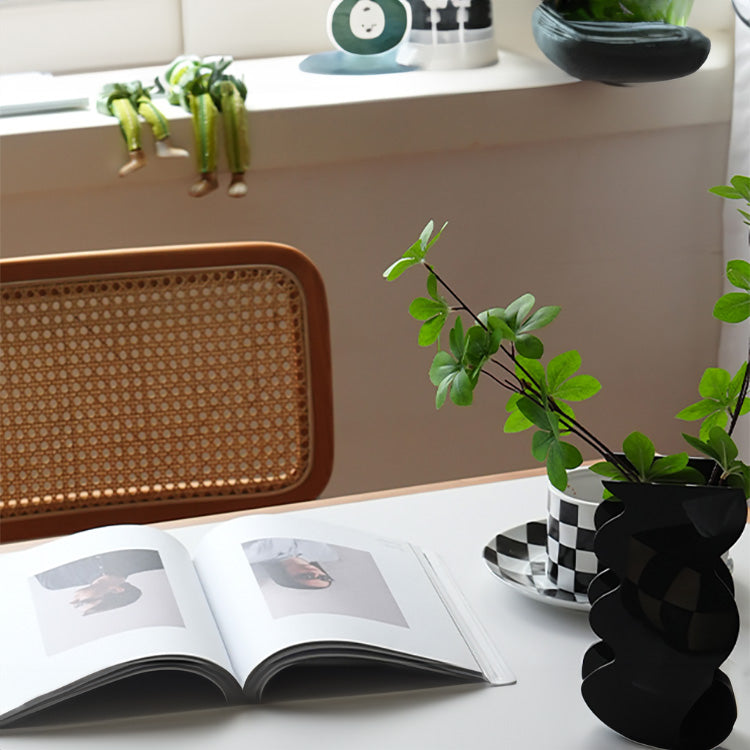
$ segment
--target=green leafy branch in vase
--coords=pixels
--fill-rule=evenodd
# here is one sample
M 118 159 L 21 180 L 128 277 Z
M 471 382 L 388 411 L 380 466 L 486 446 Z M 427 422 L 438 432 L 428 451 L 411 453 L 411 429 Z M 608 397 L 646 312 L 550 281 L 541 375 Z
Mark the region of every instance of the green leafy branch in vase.
M 459 407 L 473 404 L 474 392 L 482 376 L 508 392 L 504 432 L 515 433 L 532 429 L 531 452 L 536 459 L 545 463 L 551 484 L 563 491 L 567 485 L 567 471 L 583 463 L 581 451 L 570 439 L 575 439 L 590 447 L 604 459 L 591 468 L 606 477 L 636 482 L 706 483 L 740 486 L 750 495 L 750 468 L 737 458 L 738 451 L 731 437 L 738 417 L 750 410 L 747 397 L 748 371 L 746 362 L 734 376 L 719 368 L 708 368 L 699 388 L 703 400 L 680 412 L 680 419 L 702 419 L 700 437 L 684 436 L 689 444 L 715 462 L 716 468 L 709 478 L 692 466 L 687 452 L 658 456 L 651 440 L 640 432 L 633 432 L 624 439 L 621 453 L 612 450 L 577 419 L 572 405 L 595 396 L 602 386 L 594 376 L 580 373 L 581 357 L 577 350 L 562 352 L 543 365 L 544 345 L 537 333 L 556 319 L 560 306 L 536 306 L 535 296 L 527 292 L 505 306 L 475 312 L 427 260 L 427 253 L 439 239 L 446 224 L 435 234 L 433 221 L 428 222 L 415 243 L 382 274 L 391 282 L 413 266 L 421 266 L 427 271 L 427 296 L 412 300 L 408 313 L 421 323 L 417 339 L 420 346 L 438 345 L 428 375 L 436 390 L 436 408 L 440 408 L 449 400 Z M 744 261 L 733 261 L 730 281 L 744 290 L 750 290 Z M 441 335 L 447 326 L 447 347 L 441 347 Z

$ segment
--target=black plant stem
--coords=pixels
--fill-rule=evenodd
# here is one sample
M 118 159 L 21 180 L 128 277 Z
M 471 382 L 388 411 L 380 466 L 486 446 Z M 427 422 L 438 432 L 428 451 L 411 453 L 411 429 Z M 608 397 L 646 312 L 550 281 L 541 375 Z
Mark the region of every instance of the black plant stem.
M 748 360 L 746 369 L 742 384 L 738 395 L 737 402 L 733 411 L 728 429 L 728 434 L 731 436 L 734 430 L 740 414 L 742 407 L 750 386 L 750 340 L 748 343 Z
M 430 264 L 424 262 L 424 265 L 430 273 L 432 273 L 440 284 L 449 292 L 458 303 L 462 309 L 466 311 L 484 330 L 487 330 L 487 326 L 481 322 L 481 321 L 478 317 L 455 292 L 434 269 Z
M 550 404 L 555 412 L 560 416 L 567 428 L 599 453 L 605 459 L 619 468 L 625 476 L 635 477 L 633 468 L 627 460 L 623 461 L 616 456 L 610 449 L 582 425 L 564 414 L 551 399 Z M 471 309 L 440 275 L 435 270 L 431 265 L 425 262 L 425 267 L 459 304 L 460 308 L 464 310 L 486 331 L 487 327 Z M 521 370 L 535 387 L 536 393 L 529 395 L 538 405 L 544 408 L 544 404 L 539 400 L 541 396 L 541 390 L 531 374 L 517 361 L 514 351 L 509 351 L 502 345 L 502 350 Z M 501 380 L 485 370 L 481 370 L 501 386 L 516 392 L 524 392 L 524 384 L 512 370 L 499 361 L 492 359 L 491 361 L 513 376 L 521 385 L 520 390 Z
M 739 418 L 742 407 L 750 386 L 750 340 L 748 346 L 748 360 L 746 370 L 740 389 L 735 407 L 732 412 L 729 425 L 726 433 L 731 437 Z M 708 483 L 710 485 L 718 485 L 720 482 L 722 467 L 715 461 Z

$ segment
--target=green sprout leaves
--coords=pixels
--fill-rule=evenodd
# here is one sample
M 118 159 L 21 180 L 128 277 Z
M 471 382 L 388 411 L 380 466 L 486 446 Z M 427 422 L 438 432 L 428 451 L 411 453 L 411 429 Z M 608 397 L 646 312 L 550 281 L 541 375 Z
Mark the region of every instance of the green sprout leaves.
M 713 187 L 708 190 L 710 192 L 724 198 L 735 200 L 736 199 L 744 199 L 750 207 L 750 177 L 741 175 L 735 175 L 730 180 L 730 185 L 722 185 Z M 738 211 L 743 217 L 744 223 L 750 225 L 750 213 L 739 208 Z
M 449 334 L 450 351 L 438 351 L 433 360 L 429 373 L 431 382 L 437 387 L 436 398 L 436 408 L 441 408 L 449 395 L 452 402 L 459 406 L 470 406 L 473 401 L 473 392 L 485 363 L 499 348 L 499 337 L 478 325 L 472 326 L 464 334 L 462 319 L 458 316 Z
M 423 262 L 430 247 L 436 243 L 448 222 L 445 223 L 434 237 L 431 237 L 434 229 L 434 223 L 431 219 L 422 231 L 418 240 L 407 249 L 401 258 L 397 260 L 387 268 L 383 275 L 388 281 L 392 281 L 398 278 L 409 268 Z
M 736 292 L 730 292 L 719 298 L 715 305 L 713 313 L 716 318 L 724 322 L 733 323 L 739 323 L 750 317 L 750 263 L 740 259 L 728 261 L 726 270 L 727 278 L 732 285 L 744 291 Z
M 574 419 L 573 409 L 565 402 L 576 402 L 585 400 L 595 395 L 601 388 L 600 382 L 591 375 L 576 375 L 581 365 L 581 356 L 577 351 L 573 350 L 555 356 L 547 365 L 546 372 L 541 362 L 521 357 L 517 358 L 517 373 L 525 392 L 536 395 L 543 403 L 552 403 L 563 416 Z M 519 406 L 521 394 L 513 394 L 506 405 L 506 410 L 509 414 L 504 427 L 504 432 L 519 432 L 532 426 L 533 422 Z
M 428 298 L 420 297 L 414 299 L 409 308 L 409 314 L 417 320 L 424 322 L 419 331 L 418 342 L 419 346 L 427 346 L 437 342 L 450 310 L 448 303 L 437 291 L 437 281 L 434 273 L 429 273 L 427 281 Z
M 750 496 L 750 467 L 737 458 L 738 450 L 733 440 L 723 428 L 716 426 L 710 430 L 706 440 L 702 440 L 693 436 L 682 433 L 685 440 L 694 448 L 714 461 L 720 470 L 720 482 L 732 487 L 738 487 L 743 489 L 746 497 Z
M 636 431 L 627 436 L 623 442 L 623 453 L 635 472 L 640 482 L 705 484 L 705 477 L 696 469 L 688 465 L 690 456 L 684 452 L 663 456 L 656 456 L 654 445 L 650 439 L 642 433 Z M 613 480 L 627 480 L 621 469 L 609 461 L 595 463 L 590 467 L 593 472 Z
M 581 355 L 575 350 L 556 355 L 548 364 L 546 370 L 540 361 L 517 356 L 517 375 L 523 390 L 512 395 L 505 406 L 509 413 L 504 426 L 505 433 L 519 432 L 534 426 L 538 428 L 532 438 L 532 453 L 536 459 L 547 464 L 547 471 L 551 484 L 563 491 L 567 484 L 566 470 L 574 468 L 582 462 L 581 453 L 575 446 L 561 439 L 575 423 L 575 416 L 567 401 L 582 401 L 595 395 L 602 386 L 593 376 L 576 374 L 581 366 Z
M 699 393 L 703 398 L 680 411 L 675 417 L 688 421 L 703 420 L 699 432 L 700 440 L 706 440 L 713 427 L 726 428 L 729 419 L 737 408 L 739 398 L 748 363 L 744 363 L 733 378 L 728 371 L 721 368 L 708 368 L 704 373 L 699 384 Z M 746 414 L 750 409 L 750 399 L 744 398 L 742 404 L 739 408 L 738 415 Z
M 479 315 L 480 321 L 489 327 L 502 333 L 502 338 L 512 343 L 520 355 L 528 358 L 539 359 L 543 354 L 544 348 L 540 339 L 530 333 L 550 324 L 557 316 L 561 308 L 557 306 L 544 306 L 532 313 L 536 300 L 532 294 L 526 293 L 512 302 L 505 308 L 493 308 L 484 312 Z

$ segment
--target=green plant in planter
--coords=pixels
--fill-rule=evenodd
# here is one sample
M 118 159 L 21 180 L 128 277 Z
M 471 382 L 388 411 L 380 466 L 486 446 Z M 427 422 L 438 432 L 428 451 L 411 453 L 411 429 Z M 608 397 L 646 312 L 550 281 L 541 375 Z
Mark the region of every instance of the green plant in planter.
M 661 22 L 677 25 L 685 25 L 693 6 L 693 0 L 546 0 L 548 4 L 568 20 L 585 21 L 634 22 Z
M 702 421 L 698 437 L 683 434 L 690 446 L 713 461 L 715 468 L 708 478 L 689 464 L 688 452 L 658 456 L 651 440 L 638 431 L 626 436 L 620 453 L 612 450 L 577 419 L 572 405 L 594 396 L 602 386 L 592 375 L 580 374 L 581 358 L 577 350 L 564 351 L 543 364 L 544 346 L 537 333 L 552 322 L 560 313 L 560 306 L 536 306 L 535 297 L 527 292 L 505 306 L 474 312 L 426 259 L 428 252 L 439 239 L 446 224 L 436 234 L 431 220 L 411 247 L 382 274 L 388 281 L 395 280 L 411 267 L 421 266 L 427 271 L 427 296 L 414 298 L 409 307 L 410 316 L 421 322 L 417 341 L 420 346 L 438 345 L 428 375 L 436 390 L 436 408 L 440 408 L 449 400 L 460 407 L 472 405 L 475 389 L 482 376 L 509 392 L 504 432 L 514 433 L 532 429 L 531 452 L 536 459 L 545 463 L 550 483 L 562 491 L 567 485 L 567 471 L 582 464 L 582 454 L 572 439 L 581 440 L 604 459 L 591 468 L 605 477 L 635 482 L 724 485 L 743 488 L 746 497 L 750 496 L 750 467 L 739 459 L 737 447 L 731 437 L 739 417 L 750 410 L 747 394 L 750 374 L 746 362 L 734 375 L 720 368 L 707 368 L 698 387 L 702 399 L 678 413 L 680 419 Z M 728 281 L 740 290 L 723 296 L 715 306 L 714 315 L 724 322 L 739 322 L 750 316 L 750 264 L 743 260 L 732 260 L 727 267 Z M 729 198 L 745 198 L 750 204 L 750 178 L 734 177 L 731 184 L 712 191 Z

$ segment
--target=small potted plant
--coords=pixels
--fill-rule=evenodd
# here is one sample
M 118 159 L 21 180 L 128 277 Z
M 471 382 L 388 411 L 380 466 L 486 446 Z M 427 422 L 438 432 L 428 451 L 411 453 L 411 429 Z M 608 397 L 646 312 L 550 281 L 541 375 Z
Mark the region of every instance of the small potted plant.
M 701 399 L 678 413 L 680 419 L 701 422 L 697 435 L 683 434 L 697 459 L 684 452 L 659 456 L 648 436 L 636 431 L 624 438 L 621 451 L 611 449 L 577 418 L 572 405 L 595 395 L 602 386 L 593 376 L 579 373 L 582 358 L 576 350 L 562 352 L 543 364 L 544 346 L 537 333 L 559 316 L 559 306 L 537 306 L 533 295 L 525 293 L 505 306 L 475 312 L 426 258 L 441 234 L 430 221 L 412 246 L 383 273 L 387 280 L 394 280 L 411 267 L 421 266 L 427 273 L 427 295 L 412 300 L 408 313 L 421 323 L 417 342 L 422 346 L 438 345 L 428 374 L 436 390 L 437 409 L 450 400 L 458 406 L 471 406 L 480 377 L 509 392 L 505 432 L 514 433 L 532 429 L 532 456 L 545 463 L 550 484 L 563 492 L 568 484 L 568 471 L 582 465 L 582 454 L 575 442 L 583 442 L 603 458 L 590 469 L 604 477 L 606 499 L 597 510 L 594 550 L 602 566 L 588 587 L 591 626 L 602 640 L 590 647 L 583 662 L 583 697 L 597 716 L 616 731 L 641 743 L 663 748 L 712 748 L 729 734 L 737 716 L 730 680 L 718 670 L 738 640 L 739 622 L 731 575 L 722 557 L 744 530 L 750 489 L 750 466 L 740 459 L 732 435 L 741 416 L 750 411 L 748 362 L 735 373 L 709 366 L 698 385 Z M 727 264 L 727 280 L 737 289 L 720 297 L 713 314 L 723 322 L 738 323 L 750 317 L 750 262 L 734 259 Z M 737 174 L 728 185 L 711 188 L 718 196 L 750 202 L 750 178 Z M 739 209 L 749 226 L 750 212 Z

